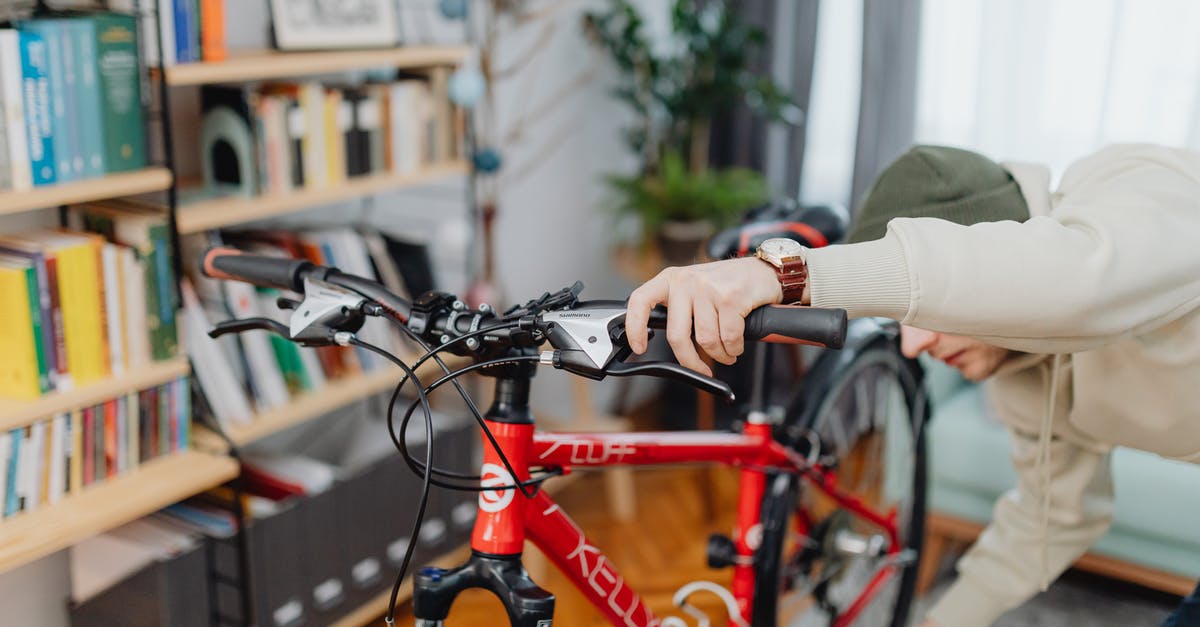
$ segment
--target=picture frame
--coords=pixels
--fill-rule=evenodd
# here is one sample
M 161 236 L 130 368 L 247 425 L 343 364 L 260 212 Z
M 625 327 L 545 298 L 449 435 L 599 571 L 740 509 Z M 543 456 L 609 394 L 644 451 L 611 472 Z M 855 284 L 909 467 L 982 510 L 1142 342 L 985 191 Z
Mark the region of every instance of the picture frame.
M 396 45 L 398 40 L 398 26 L 397 13 L 394 0 L 271 0 L 270 4 L 273 38 L 276 49 L 290 51 L 388 47 Z

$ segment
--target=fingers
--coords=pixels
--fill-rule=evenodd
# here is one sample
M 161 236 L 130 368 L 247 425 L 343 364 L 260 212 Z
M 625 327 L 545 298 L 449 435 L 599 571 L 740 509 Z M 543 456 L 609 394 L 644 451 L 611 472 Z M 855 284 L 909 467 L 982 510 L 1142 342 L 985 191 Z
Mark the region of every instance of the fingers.
M 628 342 L 633 351 L 638 354 L 644 354 L 648 340 L 648 321 L 650 312 L 655 305 L 666 303 L 669 292 L 668 268 L 635 290 L 628 299 L 625 325 Z
M 720 325 L 721 313 L 703 291 L 698 291 L 693 302 L 693 312 L 695 336 L 695 343 L 709 356 L 718 362 L 728 365 L 734 363 L 736 357 L 728 352 L 723 336 L 723 331 Z
M 739 311 L 732 307 L 718 309 L 720 336 L 725 352 L 731 359 L 725 364 L 732 364 L 744 351 L 745 319 Z
M 668 318 L 666 332 L 668 341 L 679 363 L 686 367 L 708 376 L 712 375 L 711 369 L 700 357 L 693 343 L 692 336 L 693 295 L 689 289 L 679 286 L 668 293 Z

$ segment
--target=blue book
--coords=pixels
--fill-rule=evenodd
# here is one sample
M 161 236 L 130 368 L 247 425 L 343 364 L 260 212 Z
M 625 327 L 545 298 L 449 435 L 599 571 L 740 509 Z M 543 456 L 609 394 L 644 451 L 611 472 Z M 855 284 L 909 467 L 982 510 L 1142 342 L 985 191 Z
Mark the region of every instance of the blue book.
M 75 155 L 75 135 L 67 101 L 74 100 L 74 93 L 70 91 L 66 82 L 67 72 L 67 57 L 74 49 L 67 41 L 67 27 L 63 20 L 33 20 L 22 24 L 23 29 L 43 37 L 49 49 L 49 76 L 51 99 L 51 117 L 53 153 L 56 159 L 55 166 L 55 175 L 58 183 L 66 182 L 76 179 L 78 175 L 73 166 Z M 71 59 L 72 75 L 74 59 Z
M 89 19 L 70 19 L 69 24 L 75 56 L 75 67 L 77 71 L 77 80 L 76 99 L 78 115 L 77 122 L 81 131 L 79 145 L 83 158 L 83 176 L 88 178 L 103 176 L 106 172 L 103 118 L 103 110 L 101 104 L 101 86 L 95 61 L 97 55 L 95 23 Z
M 190 0 L 174 0 L 173 4 L 175 33 L 176 58 L 179 63 L 195 62 L 199 59 L 192 45 L 193 39 L 191 33 L 193 28 L 192 23 L 193 16 L 190 7 Z
M 44 37 L 30 31 L 21 31 L 19 35 L 22 70 L 22 89 L 25 110 L 30 162 L 35 186 L 51 185 L 56 182 L 56 163 L 53 148 L 52 94 L 49 74 L 49 47 Z
M 6 477 L 7 486 L 6 491 L 6 500 L 3 511 L 5 517 L 15 514 L 19 508 L 19 499 L 17 493 L 17 483 L 19 463 L 20 443 L 24 436 L 23 429 L 18 428 L 10 431 L 11 446 Z

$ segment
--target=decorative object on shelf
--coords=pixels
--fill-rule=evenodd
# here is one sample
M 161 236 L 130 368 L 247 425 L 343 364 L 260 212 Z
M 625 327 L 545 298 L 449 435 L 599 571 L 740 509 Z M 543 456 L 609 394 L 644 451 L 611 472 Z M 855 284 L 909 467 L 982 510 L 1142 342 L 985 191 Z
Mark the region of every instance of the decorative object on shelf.
M 618 210 L 641 216 L 647 243 L 659 236 L 665 225 L 678 221 L 703 221 L 709 225 L 671 226 L 668 231 L 701 234 L 729 221 L 742 211 L 766 201 L 768 189 L 760 174 L 749 170 L 709 172 L 709 136 L 712 119 L 743 101 L 771 121 L 794 123 L 800 119 L 800 111 L 769 77 L 756 74 L 749 67 L 766 40 L 762 31 L 747 24 L 722 1 L 675 0 L 672 9 L 672 38 L 678 46 L 660 47 L 644 32 L 645 18 L 629 0 L 612 0 L 609 11 L 587 15 L 583 30 L 610 54 L 622 74 L 622 83 L 614 93 L 636 113 L 635 124 L 624 132 L 627 145 L 642 162 L 636 175 L 609 177 Z M 700 254 L 701 236 L 688 251 L 674 249 L 668 263 L 689 263 Z
M 203 180 L 205 188 L 248 197 L 254 196 L 258 191 L 259 187 L 254 136 L 250 124 L 250 116 L 245 87 L 232 87 L 206 86 L 201 93 L 203 115 L 200 132 Z
M 271 0 L 270 4 L 275 48 L 282 50 L 301 50 L 384 47 L 394 45 L 398 37 L 395 3 L 390 0 Z
M 458 105 L 469 108 L 474 106 L 486 95 L 486 81 L 479 70 L 464 68 L 457 69 L 450 77 L 448 85 L 448 93 L 451 100 Z
M 467 0 L 439 0 L 439 9 L 445 18 L 458 20 L 465 19 L 468 11 L 468 4 Z
M 502 162 L 500 154 L 497 150 L 490 148 L 483 148 L 475 152 L 473 158 L 473 164 L 476 171 L 486 174 L 493 174 L 500 169 Z

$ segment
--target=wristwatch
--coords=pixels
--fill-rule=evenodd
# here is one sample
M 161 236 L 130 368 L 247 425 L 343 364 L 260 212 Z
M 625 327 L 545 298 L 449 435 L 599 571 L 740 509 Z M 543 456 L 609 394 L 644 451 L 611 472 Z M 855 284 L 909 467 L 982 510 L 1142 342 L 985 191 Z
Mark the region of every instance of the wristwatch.
M 787 238 L 771 238 L 762 242 L 756 251 L 755 256 L 769 264 L 774 268 L 782 290 L 782 304 L 800 303 L 808 277 L 808 271 L 804 255 L 808 249 L 797 242 Z

